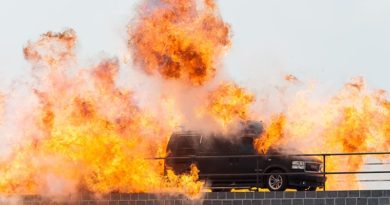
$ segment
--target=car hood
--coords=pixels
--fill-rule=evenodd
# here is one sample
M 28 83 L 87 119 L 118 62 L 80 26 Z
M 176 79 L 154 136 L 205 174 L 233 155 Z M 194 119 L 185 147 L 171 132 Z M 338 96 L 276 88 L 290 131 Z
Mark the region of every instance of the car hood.
M 322 163 L 322 157 L 320 156 L 288 156 L 291 155 L 298 155 L 305 154 L 295 149 L 277 148 L 270 148 L 266 154 L 269 155 L 287 155 L 286 157 L 294 161 L 310 161 L 318 163 Z

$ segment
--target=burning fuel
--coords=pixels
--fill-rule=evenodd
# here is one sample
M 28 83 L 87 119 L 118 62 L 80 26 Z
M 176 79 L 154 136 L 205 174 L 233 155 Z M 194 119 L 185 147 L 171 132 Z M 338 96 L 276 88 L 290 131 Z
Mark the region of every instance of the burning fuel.
M 207 107 L 210 113 L 215 119 L 219 121 L 224 128 L 228 128 L 229 125 L 235 120 L 239 120 L 244 121 L 250 119 L 249 109 L 251 104 L 255 101 L 254 95 L 232 83 L 221 83 L 215 90 L 211 91 L 208 99 L 209 103 Z
M 385 151 L 390 149 L 389 136 L 389 131 L 390 109 L 386 93 L 382 90 L 370 90 L 367 88 L 363 78 L 359 77 L 353 79 L 349 82 L 335 95 L 329 99 L 324 101 L 316 101 L 310 98 L 311 91 L 300 93 L 293 103 L 289 104 L 286 111 L 271 118 L 266 131 L 256 143 L 259 151 L 263 151 L 274 145 L 297 148 L 306 153 L 339 153 L 370 152 Z M 361 170 L 364 162 L 363 156 L 351 156 L 349 157 L 336 157 L 332 158 L 328 161 L 326 171 L 354 171 Z M 330 176 L 327 185 L 330 189 L 351 189 L 359 187 L 354 175 L 344 175 L 342 176 Z M 346 180 L 351 183 L 345 183 Z
M 75 32 L 70 30 L 60 33 L 49 33 L 42 35 L 40 39 L 35 42 L 30 42 L 25 49 L 25 58 L 32 63 L 37 85 L 32 87 L 31 91 L 38 101 L 32 113 L 24 113 L 32 118 L 30 124 L 24 126 L 26 140 L 16 146 L 11 155 L 0 163 L 0 191 L 4 193 L 34 194 L 38 193 L 55 194 L 63 194 L 80 189 L 84 189 L 97 193 L 105 193 L 113 191 L 130 192 L 178 191 L 179 188 L 185 190 L 187 194 L 197 194 L 203 182 L 197 182 L 197 172 L 195 167 L 190 175 L 176 176 L 173 172 L 164 177 L 162 163 L 151 161 L 144 158 L 164 155 L 164 144 L 172 129 L 169 125 L 164 124 L 135 105 L 130 91 L 118 88 L 115 83 L 119 68 L 117 59 L 105 59 L 88 69 L 74 69 L 76 65 L 71 63 L 76 61 L 74 51 Z M 59 187 L 53 188 L 51 183 L 55 183 Z
M 384 91 L 373 91 L 367 88 L 362 78 L 357 78 L 348 83 L 333 97 L 320 101 L 310 99 L 311 90 L 301 91 L 280 113 L 256 115 L 256 96 L 248 90 L 220 76 L 221 58 L 230 46 L 230 27 L 219 15 L 217 6 L 213 0 L 148 0 L 142 2 L 138 9 L 138 15 L 128 27 L 128 47 L 133 56 L 134 65 L 127 68 L 117 58 L 103 59 L 89 67 L 80 67 L 75 49 L 77 45 L 77 33 L 70 29 L 59 33 L 51 32 L 44 34 L 37 40 L 28 42 L 23 51 L 26 60 L 31 64 L 32 82 L 28 84 L 23 96 L 5 95 L 2 99 L 4 115 L 1 119 L 2 130 L 6 136 L 13 135 L 12 139 L 4 142 L 7 146 L 7 153 L 2 155 L 0 162 L 0 193 L 13 194 L 61 194 L 86 190 L 97 193 L 105 193 L 114 191 L 127 192 L 183 192 L 191 196 L 199 194 L 205 182 L 199 181 L 197 166 L 192 166 L 189 173 L 178 175 L 168 168 L 165 175 L 163 162 L 146 158 L 166 156 L 166 146 L 169 136 L 177 126 L 194 122 L 204 122 L 200 126 L 214 125 L 213 129 L 228 130 L 241 120 L 265 120 L 266 130 L 254 144 L 261 154 L 273 146 L 293 147 L 307 153 L 384 151 L 390 149 L 390 104 Z M 120 69 L 134 69 L 145 71 L 149 75 L 161 79 L 161 87 L 173 85 L 182 89 L 157 91 L 152 99 L 162 112 L 155 112 L 137 103 L 137 93 L 130 88 L 118 86 L 117 80 Z M 330 160 L 326 171 L 338 170 L 337 164 L 345 164 L 348 171 L 361 170 L 364 160 L 361 156 Z M 327 186 L 334 189 L 353 188 L 358 184 L 339 184 L 336 178 L 329 178 Z M 294 75 L 287 75 L 284 80 L 291 82 L 299 81 Z M 187 99 L 181 97 L 184 92 L 194 93 Z M 15 101 L 20 107 L 15 114 Z M 10 117 L 6 112 L 13 112 L 15 116 Z M 17 127 L 11 130 L 4 126 Z
M 169 79 L 179 79 L 187 82 L 193 85 L 201 85 L 210 80 L 215 76 L 219 65 L 218 61 L 230 44 L 230 36 L 229 27 L 219 16 L 215 3 L 211 0 L 204 1 L 202 5 L 193 0 L 161 0 L 159 4 L 152 1 L 145 1 L 139 11 L 139 16 L 136 20 L 134 25 L 129 25 L 129 48 L 133 51 L 135 63 L 140 65 L 142 69 L 151 74 L 158 73 L 163 77 Z

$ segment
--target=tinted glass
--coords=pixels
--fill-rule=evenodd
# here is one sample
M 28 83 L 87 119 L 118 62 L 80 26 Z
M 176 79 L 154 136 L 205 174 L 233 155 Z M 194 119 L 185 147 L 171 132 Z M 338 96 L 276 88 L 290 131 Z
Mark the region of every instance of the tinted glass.
M 239 150 L 240 154 L 254 154 L 253 139 L 252 137 L 245 137 L 245 136 L 241 138 L 240 144 L 240 148 Z
M 200 152 L 204 154 L 211 155 L 228 155 L 233 154 L 237 152 L 236 145 L 231 141 L 222 137 L 214 136 L 213 136 L 202 137 L 202 141 L 200 145 Z
M 173 135 L 168 146 L 172 154 L 176 156 L 194 155 L 196 154 L 196 150 L 199 144 L 199 142 L 200 136 L 194 135 Z

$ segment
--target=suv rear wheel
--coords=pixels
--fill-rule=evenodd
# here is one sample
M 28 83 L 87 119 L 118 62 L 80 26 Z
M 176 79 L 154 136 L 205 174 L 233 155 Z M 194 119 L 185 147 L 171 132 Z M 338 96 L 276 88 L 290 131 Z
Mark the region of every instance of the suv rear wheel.
M 275 174 L 271 174 L 266 178 L 266 182 L 267 188 L 271 191 L 285 191 L 287 187 L 287 178 L 285 175 Z M 271 173 L 282 173 L 283 171 L 278 169 L 270 172 Z

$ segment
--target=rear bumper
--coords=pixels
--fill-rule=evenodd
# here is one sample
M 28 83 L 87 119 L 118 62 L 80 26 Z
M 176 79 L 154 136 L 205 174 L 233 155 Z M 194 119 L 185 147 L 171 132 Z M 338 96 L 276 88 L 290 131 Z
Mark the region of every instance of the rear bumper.
M 303 174 L 296 175 L 292 175 L 288 176 L 288 181 L 290 186 L 295 187 L 323 187 L 325 183 L 326 179 L 323 174 L 319 174 L 301 173 Z

